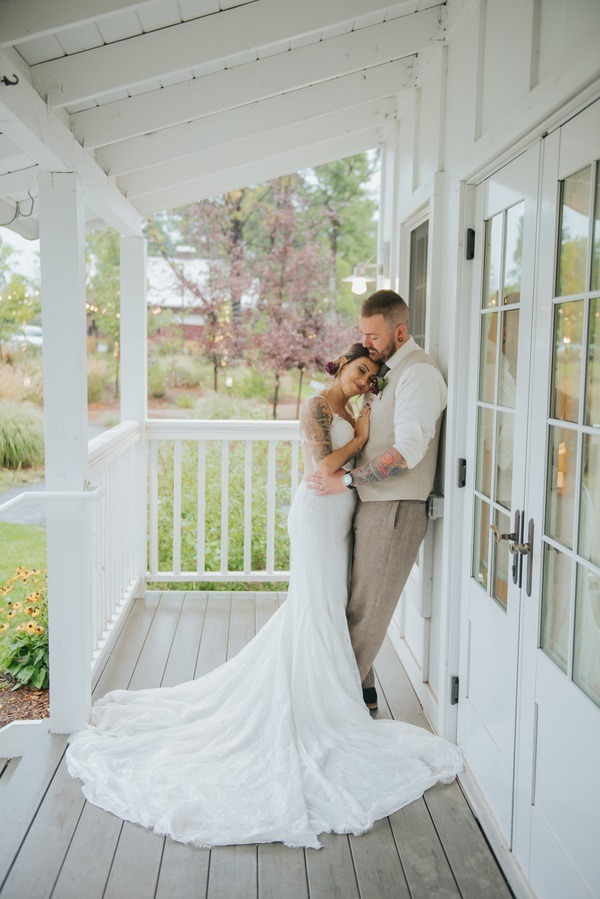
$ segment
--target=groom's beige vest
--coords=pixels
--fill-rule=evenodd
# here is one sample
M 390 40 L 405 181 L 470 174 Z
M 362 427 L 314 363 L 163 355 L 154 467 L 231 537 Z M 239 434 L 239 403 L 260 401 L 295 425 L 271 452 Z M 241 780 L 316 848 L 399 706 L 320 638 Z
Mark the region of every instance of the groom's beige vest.
M 357 468 L 375 458 L 395 444 L 394 425 L 395 393 L 400 376 L 411 366 L 417 363 L 425 363 L 437 367 L 432 358 L 423 349 L 417 348 L 408 354 L 388 372 L 385 388 L 378 396 L 367 395 L 366 399 L 371 403 L 370 432 L 369 439 L 357 457 Z M 414 468 L 405 470 L 403 473 L 375 484 L 357 488 L 361 501 L 404 500 L 426 500 L 433 489 L 436 468 L 441 418 L 441 414 L 436 423 L 435 435 L 430 441 L 424 457 Z

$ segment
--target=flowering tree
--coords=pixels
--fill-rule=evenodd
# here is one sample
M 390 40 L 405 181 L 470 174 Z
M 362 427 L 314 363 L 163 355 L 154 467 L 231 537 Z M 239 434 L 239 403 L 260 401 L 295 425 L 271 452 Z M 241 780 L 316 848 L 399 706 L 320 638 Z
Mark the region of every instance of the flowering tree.
M 253 347 L 261 367 L 271 371 L 274 377 L 273 418 L 277 418 L 277 409 L 282 374 L 297 367 L 301 373 L 323 360 L 331 351 L 331 344 L 337 341 L 341 329 L 338 320 L 330 310 L 329 298 L 324 295 L 327 273 L 327 259 L 322 244 L 316 241 L 313 231 L 306 228 L 305 201 L 302 196 L 298 176 L 287 176 L 272 183 L 272 203 L 263 210 L 263 219 L 270 250 L 254 263 L 258 294 L 253 330 Z

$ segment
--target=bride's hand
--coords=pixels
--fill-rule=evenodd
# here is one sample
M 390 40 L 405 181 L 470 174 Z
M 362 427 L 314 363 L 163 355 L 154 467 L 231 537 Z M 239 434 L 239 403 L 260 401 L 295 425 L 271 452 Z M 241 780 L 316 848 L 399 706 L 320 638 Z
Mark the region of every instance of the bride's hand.
M 371 407 L 369 403 L 364 405 L 356 419 L 355 424 L 355 435 L 363 444 L 367 442 L 369 436 L 370 426 L 370 419 Z

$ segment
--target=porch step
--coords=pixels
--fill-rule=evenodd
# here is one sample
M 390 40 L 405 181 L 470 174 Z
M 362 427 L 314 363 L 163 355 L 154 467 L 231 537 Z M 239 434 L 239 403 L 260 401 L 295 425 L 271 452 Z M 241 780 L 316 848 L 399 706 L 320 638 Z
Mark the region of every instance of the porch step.
M 39 724 L 34 738 L 16 767 L 2 792 L 2 807 L 3 813 L 0 819 L 0 891 L 16 856 L 61 761 L 67 744 L 67 736 L 49 734 L 49 721 L 45 720 Z

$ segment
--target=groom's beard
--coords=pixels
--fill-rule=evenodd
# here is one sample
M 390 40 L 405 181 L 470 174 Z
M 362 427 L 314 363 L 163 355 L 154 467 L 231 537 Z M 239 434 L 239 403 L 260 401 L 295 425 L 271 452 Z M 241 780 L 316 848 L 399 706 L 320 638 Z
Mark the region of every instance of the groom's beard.
M 382 349 L 378 350 L 372 347 L 369 348 L 369 356 L 371 360 L 378 363 L 387 362 L 394 354 L 398 348 L 395 344 L 394 340 L 390 339 L 389 343 L 385 345 Z

